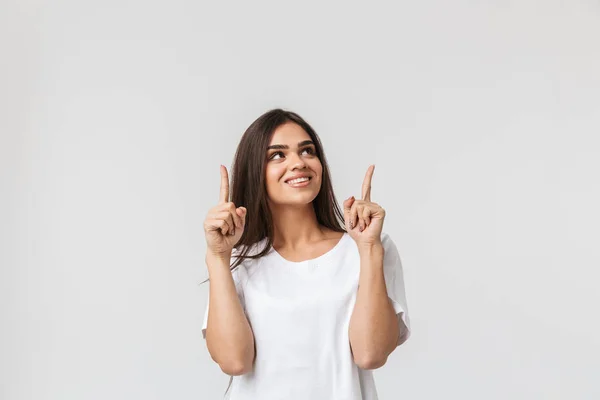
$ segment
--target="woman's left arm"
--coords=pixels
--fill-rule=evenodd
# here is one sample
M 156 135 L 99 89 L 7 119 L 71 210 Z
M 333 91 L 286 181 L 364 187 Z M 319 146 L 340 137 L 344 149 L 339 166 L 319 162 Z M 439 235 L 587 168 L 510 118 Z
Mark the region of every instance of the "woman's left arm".
M 351 317 L 349 327 L 349 338 L 354 361 L 361 369 L 374 369 L 379 368 L 385 364 L 389 355 L 394 351 L 397 346 L 400 336 L 398 320 L 390 298 L 387 293 L 383 269 L 384 249 L 380 243 L 359 247 L 360 261 L 360 269 L 359 284 L 356 301 Z
M 360 274 L 356 301 L 349 324 L 349 339 L 354 361 L 361 369 L 375 369 L 384 365 L 389 355 L 398 345 L 406 332 L 400 332 L 400 326 L 406 328 L 405 324 L 400 324 L 387 290 L 384 272 L 384 247 L 381 241 L 382 228 L 385 217 L 385 210 L 376 203 L 371 201 L 371 183 L 375 165 L 371 165 L 368 169 L 362 185 L 362 200 L 356 200 L 353 195 L 344 202 L 344 214 L 346 229 L 357 244 L 360 257 Z

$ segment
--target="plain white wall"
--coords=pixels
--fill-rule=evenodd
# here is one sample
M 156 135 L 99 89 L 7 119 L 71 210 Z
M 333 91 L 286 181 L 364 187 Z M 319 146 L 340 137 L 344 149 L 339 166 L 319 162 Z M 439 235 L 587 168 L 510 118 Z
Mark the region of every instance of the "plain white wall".
M 381 399 L 599 399 L 600 347 L 598 315 L 600 167 L 600 6 L 594 1 L 430 1 L 393 3 L 259 2 L 4 1 L 0 13 L 0 91 L 1 263 L 0 396 L 1 400 L 184 399 L 221 399 L 229 379 L 210 358 L 200 332 L 208 288 L 205 280 L 203 219 L 218 198 L 220 162 L 230 167 L 239 138 L 253 119 L 274 106 L 296 111 L 313 125 L 324 143 L 339 201 L 358 194 L 367 166 L 376 163 L 371 197 L 388 211 L 384 229 L 393 236 L 403 259 L 413 334 L 375 374 Z

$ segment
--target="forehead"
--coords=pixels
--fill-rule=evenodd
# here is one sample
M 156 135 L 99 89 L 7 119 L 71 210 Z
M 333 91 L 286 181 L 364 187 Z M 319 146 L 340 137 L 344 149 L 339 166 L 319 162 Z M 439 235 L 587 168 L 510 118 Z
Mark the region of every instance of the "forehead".
M 269 145 L 278 144 L 286 144 L 290 146 L 296 146 L 300 142 L 306 140 L 310 140 L 311 138 L 305 130 L 297 124 L 292 122 L 288 122 L 284 124 L 279 126 L 274 132 L 271 138 Z

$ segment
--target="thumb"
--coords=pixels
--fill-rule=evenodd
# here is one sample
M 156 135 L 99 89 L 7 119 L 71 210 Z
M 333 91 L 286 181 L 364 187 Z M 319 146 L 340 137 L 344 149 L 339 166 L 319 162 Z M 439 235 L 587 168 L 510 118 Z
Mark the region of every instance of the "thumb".
M 344 209 L 344 213 L 348 212 L 349 213 L 351 209 L 351 207 L 355 200 L 354 196 L 351 196 L 343 202 Z
M 346 225 L 348 226 L 350 217 L 351 207 L 355 200 L 354 196 L 351 196 L 343 202 L 344 210 L 344 217 Z
M 241 206 L 236 209 L 236 213 L 241 217 L 243 225 L 245 225 L 246 221 L 247 210 L 245 207 Z

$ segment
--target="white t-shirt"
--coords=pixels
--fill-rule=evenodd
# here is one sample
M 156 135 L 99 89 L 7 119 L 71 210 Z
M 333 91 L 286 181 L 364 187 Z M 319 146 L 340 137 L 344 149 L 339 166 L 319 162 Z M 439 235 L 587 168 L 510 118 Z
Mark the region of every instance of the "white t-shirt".
M 255 338 L 256 358 L 251 372 L 233 377 L 227 395 L 229 400 L 378 400 L 372 371 L 359 368 L 353 361 L 348 333 L 349 323 L 355 303 L 359 280 L 360 262 L 357 245 L 348 233 L 344 233 L 339 242 L 328 252 L 316 258 L 299 262 L 288 261 L 271 247 L 268 254 L 255 260 L 245 259 L 232 273 L 237 292 Z M 387 233 L 383 232 L 381 236 L 384 249 L 384 273 L 387 292 L 392 301 L 401 330 L 405 324 L 408 329 L 400 342 L 404 342 L 411 334 L 401 261 L 396 246 Z M 209 308 L 207 304 L 201 333 L 205 339 Z M 257 252 L 263 248 L 266 238 L 256 244 Z

